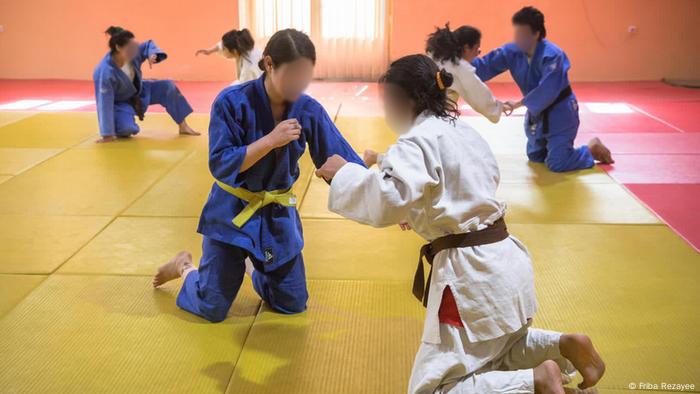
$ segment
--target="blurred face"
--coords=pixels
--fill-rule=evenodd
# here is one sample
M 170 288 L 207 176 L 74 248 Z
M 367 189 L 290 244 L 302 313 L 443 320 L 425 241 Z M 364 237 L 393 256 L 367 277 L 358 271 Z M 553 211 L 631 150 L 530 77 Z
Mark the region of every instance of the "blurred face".
M 277 67 L 273 67 L 271 57 L 267 56 L 264 59 L 266 72 L 270 82 L 270 87 L 278 96 L 282 97 L 285 101 L 292 102 L 296 101 L 307 88 L 311 81 L 313 74 L 314 64 L 310 59 L 304 58 L 299 58 L 292 62 L 285 63 Z
M 533 33 L 533 32 L 529 25 L 522 25 L 514 24 L 514 42 L 522 51 L 527 52 L 531 52 L 536 46 L 539 40 L 539 32 Z
M 388 83 L 384 83 L 379 86 L 383 96 L 383 100 L 385 116 L 385 120 L 391 129 L 398 134 L 405 134 L 411 127 L 415 120 L 414 110 L 415 104 L 412 100 L 406 97 L 402 89 L 398 86 Z
M 130 39 L 125 45 L 121 46 L 117 46 L 117 51 L 120 56 L 126 61 L 130 61 L 134 59 L 137 55 L 139 50 L 139 43 L 134 39 Z
M 470 62 L 476 58 L 481 54 L 480 43 L 481 42 L 478 42 L 472 47 L 471 48 L 467 45 L 464 46 L 463 51 L 463 56 L 462 56 L 466 61 Z

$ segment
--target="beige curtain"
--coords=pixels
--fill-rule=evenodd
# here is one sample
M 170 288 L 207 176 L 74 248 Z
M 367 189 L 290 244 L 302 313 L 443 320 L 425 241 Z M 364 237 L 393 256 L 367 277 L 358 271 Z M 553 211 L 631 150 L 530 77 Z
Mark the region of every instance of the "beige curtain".
M 387 0 L 239 0 L 240 26 L 249 28 L 255 37 L 257 46 L 262 48 L 273 33 L 283 28 L 293 28 L 306 32 L 313 40 L 317 50 L 316 78 L 335 80 L 376 80 L 386 68 L 388 60 Z

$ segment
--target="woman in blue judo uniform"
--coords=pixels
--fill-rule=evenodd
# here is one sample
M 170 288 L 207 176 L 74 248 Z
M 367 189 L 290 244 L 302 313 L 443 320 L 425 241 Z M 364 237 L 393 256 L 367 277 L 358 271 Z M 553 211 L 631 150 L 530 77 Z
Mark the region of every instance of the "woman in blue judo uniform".
M 295 208 L 296 198 L 289 191 L 299 175 L 298 161 L 308 144 L 313 163 L 319 168 L 334 153 L 359 165 L 365 165 L 339 132 L 322 106 L 312 98 L 303 94 L 311 80 L 316 57 L 313 43 L 304 33 L 291 29 L 276 32 L 267 43 L 260 66 L 265 72 L 260 78 L 227 88 L 221 92 L 213 104 L 209 129 L 209 168 L 216 181 L 201 215 L 198 231 L 203 235 L 203 253 L 198 270 L 193 267 L 190 254 L 184 251 L 159 268 L 152 284 L 157 287 L 182 275 L 184 282 L 177 299 L 177 306 L 213 322 L 223 321 L 240 288 L 246 271 L 251 275 L 254 288 L 261 298 L 277 311 L 290 314 L 304 311 L 308 298 L 302 254 L 303 240 L 300 218 Z M 253 266 L 246 267 L 246 257 L 250 257 Z
M 514 109 L 523 106 L 527 107 L 527 113 L 525 117 L 525 129 L 528 140 L 527 147 L 528 158 L 534 162 L 544 162 L 551 171 L 562 172 L 591 168 L 597 160 L 603 163 L 613 163 L 610 151 L 602 143 L 599 138 L 593 138 L 588 145 L 574 148 L 574 142 L 579 127 L 578 103 L 571 89 L 567 75 L 570 65 L 568 58 L 562 50 L 546 39 L 546 32 L 543 13 L 533 7 L 525 7 L 512 16 L 515 33 L 515 42 L 507 44 L 492 51 L 483 57 L 474 59 L 472 63 L 480 79 L 486 81 L 508 70 L 525 97 L 516 103 L 509 103 Z
M 172 81 L 168 80 L 142 80 L 141 64 L 148 60 L 149 66 L 167 58 L 166 54 L 158 48 L 151 39 L 139 44 L 134 38 L 134 34 L 119 27 L 110 26 L 105 33 L 110 36 L 109 42 L 110 52 L 104 56 L 95 69 L 93 76 L 99 127 L 101 138 L 96 142 L 111 142 L 120 137 L 128 137 L 137 134 L 140 130 L 133 117 L 137 116 L 143 120 L 147 107 L 152 104 L 161 104 L 179 126 L 179 133 L 185 135 L 199 135 L 199 133 L 190 128 L 185 119 L 193 110 Z

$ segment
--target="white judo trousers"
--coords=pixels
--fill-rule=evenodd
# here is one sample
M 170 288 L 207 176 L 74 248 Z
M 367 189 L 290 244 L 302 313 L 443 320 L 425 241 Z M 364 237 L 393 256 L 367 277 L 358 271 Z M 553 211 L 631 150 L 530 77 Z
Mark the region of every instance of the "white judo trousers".
M 552 360 L 558 363 L 564 374 L 573 375 L 576 369 L 559 353 L 559 341 L 561 333 L 524 326 L 516 332 L 491 340 L 472 343 L 467 339 L 463 328 L 440 323 L 441 344 L 422 343 L 416 356 L 408 390 L 410 394 L 447 393 L 453 394 L 518 393 L 534 393 L 534 379 L 533 368 L 547 360 Z
M 421 347 L 415 360 L 409 393 L 453 392 L 458 393 L 534 393 L 533 368 L 549 358 L 561 362 L 558 343 L 561 334 L 527 328 L 537 309 L 531 258 L 525 246 L 511 236 L 499 242 L 472 247 L 447 249 L 437 253 L 434 260 Z M 337 172 L 331 183 L 329 201 L 330 210 L 352 220 L 377 227 L 392 226 L 405 219 L 424 240 L 431 241 L 447 235 L 483 230 L 505 216 L 506 204 L 495 197 L 500 177 L 497 162 L 488 145 L 475 130 L 463 122 L 441 119 L 426 113 L 419 116 L 410 130 L 400 136 L 396 144 L 389 148 L 376 171 L 349 162 Z M 441 297 L 446 287 L 450 288 L 464 327 L 458 328 L 438 323 Z

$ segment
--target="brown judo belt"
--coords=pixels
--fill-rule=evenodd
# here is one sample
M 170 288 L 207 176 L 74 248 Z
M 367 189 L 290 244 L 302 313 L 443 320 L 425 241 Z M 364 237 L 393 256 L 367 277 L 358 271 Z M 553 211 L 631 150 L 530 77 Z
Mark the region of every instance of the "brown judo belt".
M 425 245 L 421 248 L 418 262 L 418 266 L 414 278 L 413 293 L 419 301 L 422 301 L 424 306 L 427 306 L 430 284 L 433 269 L 432 265 L 434 257 L 441 251 L 447 249 L 479 246 L 498 242 L 510 237 L 504 220 L 505 219 L 501 218 L 492 225 L 482 230 L 459 234 L 448 235 L 437 239 Z M 427 283 L 424 277 L 424 270 L 423 261 L 424 258 L 429 262 L 430 268 Z

